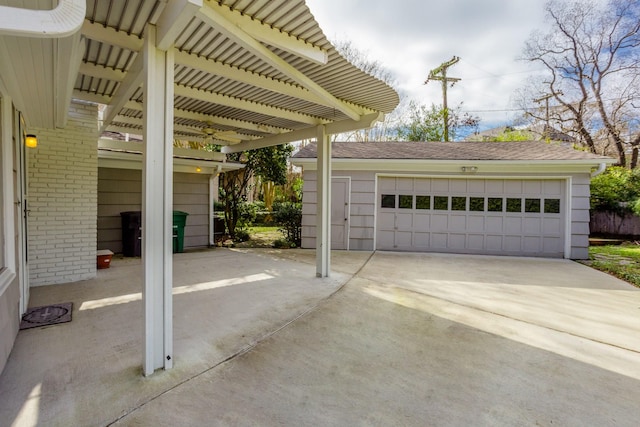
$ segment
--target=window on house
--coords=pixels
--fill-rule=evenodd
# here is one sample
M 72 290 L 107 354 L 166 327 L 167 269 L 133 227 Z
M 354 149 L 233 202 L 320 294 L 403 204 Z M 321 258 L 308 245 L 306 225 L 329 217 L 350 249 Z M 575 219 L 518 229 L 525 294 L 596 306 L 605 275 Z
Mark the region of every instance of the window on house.
M 451 205 L 452 203 L 451 209 L 454 210 L 458 211 L 462 211 L 466 210 L 466 197 L 455 196 L 451 198 L 452 200 Z
M 503 210 L 503 199 L 501 198 L 491 198 L 491 196 L 488 200 L 487 207 L 487 211 L 492 212 L 502 212 Z
M 484 198 L 482 197 L 470 197 L 469 200 L 469 211 L 479 212 L 484 211 Z
M 521 213 L 522 211 L 522 200 L 519 198 L 507 198 L 506 207 L 506 211 L 512 213 Z
M 434 209 L 437 210 L 447 210 L 448 208 L 448 196 L 434 196 Z
M 399 195 L 399 208 L 404 209 L 412 209 L 413 207 L 413 196 L 411 195 Z
M 396 199 L 395 195 L 382 194 L 381 204 L 381 208 L 394 208 L 396 207 L 395 202 L 396 202 L 395 198 Z
M 525 199 L 525 212 L 532 213 L 540 213 L 541 209 L 541 200 L 539 199 L 538 199 L 529 198 Z
M 419 195 L 417 196 L 416 197 L 416 209 L 419 209 L 426 210 L 430 209 L 430 196 Z
M 557 214 L 560 213 L 560 199 L 545 199 L 544 202 L 544 213 L 553 213 Z

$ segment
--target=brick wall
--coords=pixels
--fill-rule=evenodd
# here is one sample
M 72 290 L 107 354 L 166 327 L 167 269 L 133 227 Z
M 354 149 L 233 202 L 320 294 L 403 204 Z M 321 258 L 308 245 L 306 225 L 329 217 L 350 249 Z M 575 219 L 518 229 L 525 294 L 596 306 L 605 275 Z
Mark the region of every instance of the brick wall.
M 92 278 L 96 273 L 97 163 L 97 107 L 78 103 L 72 103 L 66 128 L 57 130 L 29 129 L 38 136 L 38 148 L 28 150 L 28 206 L 31 211 L 28 220 L 30 285 L 35 286 L 70 282 Z

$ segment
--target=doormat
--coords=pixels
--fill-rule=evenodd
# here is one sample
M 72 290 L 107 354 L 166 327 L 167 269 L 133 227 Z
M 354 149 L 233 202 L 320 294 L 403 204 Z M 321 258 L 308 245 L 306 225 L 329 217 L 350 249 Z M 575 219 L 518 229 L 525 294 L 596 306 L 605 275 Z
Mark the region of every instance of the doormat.
M 73 303 L 67 302 L 68 303 L 54 304 L 45 306 L 28 308 L 26 313 L 22 316 L 22 320 L 20 324 L 20 330 L 69 322 L 72 320 L 72 311 Z

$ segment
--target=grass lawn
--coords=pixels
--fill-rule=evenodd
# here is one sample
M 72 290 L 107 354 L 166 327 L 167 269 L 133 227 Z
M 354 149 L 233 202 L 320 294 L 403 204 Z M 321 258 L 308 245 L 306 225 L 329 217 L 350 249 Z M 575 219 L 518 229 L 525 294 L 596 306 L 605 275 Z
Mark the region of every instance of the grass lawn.
M 609 273 L 640 288 L 640 245 L 634 244 L 625 244 L 621 245 L 591 246 L 589 252 L 590 261 L 587 264 L 601 271 Z
M 248 241 L 236 243 L 235 247 L 260 248 L 271 248 L 275 240 L 281 239 L 285 236 L 279 230 L 280 227 L 276 226 L 255 226 L 248 229 L 250 238 Z

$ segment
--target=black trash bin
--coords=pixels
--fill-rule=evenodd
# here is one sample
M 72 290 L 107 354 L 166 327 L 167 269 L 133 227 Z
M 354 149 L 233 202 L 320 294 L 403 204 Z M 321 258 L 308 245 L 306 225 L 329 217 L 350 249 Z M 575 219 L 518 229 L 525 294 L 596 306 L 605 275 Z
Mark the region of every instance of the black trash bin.
M 186 224 L 186 219 L 189 214 L 185 212 L 179 211 L 173 211 L 173 253 L 182 253 L 184 249 L 184 228 Z
M 141 211 L 128 211 L 126 212 L 121 212 L 122 234 L 122 248 L 123 256 L 128 257 L 141 257 Z

